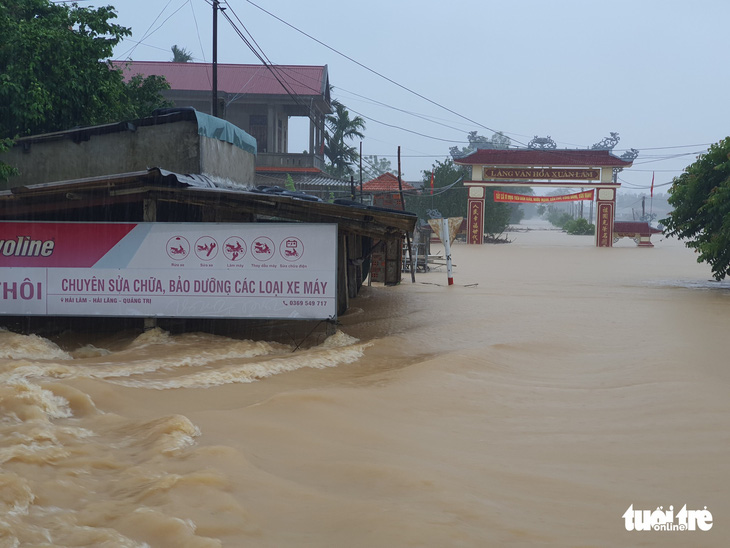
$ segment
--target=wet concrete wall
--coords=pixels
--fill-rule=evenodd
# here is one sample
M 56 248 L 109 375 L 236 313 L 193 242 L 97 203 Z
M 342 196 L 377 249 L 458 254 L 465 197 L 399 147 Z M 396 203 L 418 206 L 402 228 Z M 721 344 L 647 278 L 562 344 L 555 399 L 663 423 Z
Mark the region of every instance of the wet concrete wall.
M 19 140 L 13 148 L 0 156 L 0 160 L 18 169 L 19 174 L 0 184 L 1 190 L 20 186 L 140 171 L 155 167 L 183 174 L 204 174 L 216 176 L 244 186 L 252 185 L 254 180 L 255 156 L 229 143 L 199 136 L 196 121 L 183 120 L 170 123 L 145 126 L 129 126 L 129 129 L 97 130 L 89 128 L 46 136 L 38 136 Z

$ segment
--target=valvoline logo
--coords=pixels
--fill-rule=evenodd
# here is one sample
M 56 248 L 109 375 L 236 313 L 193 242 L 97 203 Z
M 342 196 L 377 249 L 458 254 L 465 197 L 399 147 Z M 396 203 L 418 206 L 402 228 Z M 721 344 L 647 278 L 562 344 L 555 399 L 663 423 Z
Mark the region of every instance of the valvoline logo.
M 15 257 L 48 257 L 52 255 L 55 247 L 55 240 L 48 240 L 32 239 L 28 236 L 17 236 L 17 239 L 0 240 L 0 254 L 6 257 L 12 256 Z
M 82 223 L 26 222 L 0 221 L 0 267 L 92 267 L 97 262 L 138 225 L 132 223 Z

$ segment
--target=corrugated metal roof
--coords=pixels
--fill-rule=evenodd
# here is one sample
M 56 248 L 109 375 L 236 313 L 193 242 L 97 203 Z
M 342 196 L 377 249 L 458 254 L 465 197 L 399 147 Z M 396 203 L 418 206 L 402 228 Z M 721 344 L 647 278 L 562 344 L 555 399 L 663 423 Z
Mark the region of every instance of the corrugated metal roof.
M 176 173 L 151 167 L 150 170 L 18 187 L 0 192 L 0 220 L 50 220 L 57 214 L 64 214 L 69 211 L 78 211 L 81 220 L 97 220 L 98 213 L 116 204 L 138 203 L 151 196 L 167 204 L 179 204 L 175 210 L 168 208 L 166 221 L 188 220 L 188 206 L 194 205 L 198 207 L 217 208 L 224 223 L 230 218 L 240 221 L 241 212 L 265 219 L 281 219 L 294 221 L 336 223 L 345 231 L 377 238 L 397 236 L 402 232 L 412 232 L 417 221 L 416 214 L 370 207 L 354 202 L 339 203 L 335 204 L 311 200 L 295 193 L 281 194 L 239 189 L 222 188 L 204 176 Z M 104 218 L 109 221 L 131 221 L 128 209 L 119 209 L 113 218 Z
M 279 79 L 285 84 L 291 94 L 302 96 L 322 96 L 327 92 L 328 76 L 327 66 L 272 65 L 272 70 L 262 65 L 217 64 L 219 91 L 235 94 L 270 95 L 289 95 Z M 210 90 L 212 86 L 212 63 L 183 63 L 140 61 L 114 62 L 114 65 L 122 69 L 127 80 L 138 73 L 144 76 L 157 75 L 164 76 L 173 90 L 184 90 L 189 91 Z
M 301 185 L 314 186 L 335 187 L 350 188 L 350 182 L 334 178 L 317 170 L 313 172 L 289 171 L 284 172 L 280 171 L 263 171 L 257 167 L 255 179 L 257 185 L 280 186 L 285 187 L 288 174 L 298 189 Z

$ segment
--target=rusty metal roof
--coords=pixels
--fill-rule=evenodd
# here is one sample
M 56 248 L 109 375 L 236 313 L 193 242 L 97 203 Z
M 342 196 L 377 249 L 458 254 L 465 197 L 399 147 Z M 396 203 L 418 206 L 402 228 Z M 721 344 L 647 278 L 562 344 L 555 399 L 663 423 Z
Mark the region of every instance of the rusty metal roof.
M 122 222 L 129 221 L 141 221 L 140 214 L 128 209 L 133 204 L 140 208 L 146 199 L 156 200 L 158 204 L 165 204 L 165 208 L 158 207 L 158 222 L 179 222 L 200 220 L 191 215 L 192 210 L 216 222 L 251 222 L 272 220 L 301 222 L 336 223 L 342 232 L 377 238 L 388 238 L 414 229 L 418 217 L 413 213 L 369 207 L 359 204 L 336 204 L 306 199 L 302 196 L 278 194 L 233 188 L 223 188 L 207 176 L 195 174 L 179 174 L 157 168 L 150 170 L 15 187 L 0 192 L 0 220 L 70 220 Z

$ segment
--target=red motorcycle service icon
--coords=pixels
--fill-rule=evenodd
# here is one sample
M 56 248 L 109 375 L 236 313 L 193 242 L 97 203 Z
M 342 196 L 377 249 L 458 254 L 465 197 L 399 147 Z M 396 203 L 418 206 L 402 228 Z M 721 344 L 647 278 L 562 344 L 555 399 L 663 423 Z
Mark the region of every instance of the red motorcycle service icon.
M 241 260 L 245 255 L 247 251 L 246 243 L 240 237 L 233 236 L 226 239 L 223 245 L 223 254 L 228 260 L 233 262 Z
M 179 261 L 184 260 L 188 255 L 190 251 L 190 245 L 187 239 L 181 236 L 176 236 L 169 239 L 167 243 L 166 250 L 169 257 L 174 260 Z
M 293 262 L 300 260 L 304 252 L 304 247 L 302 241 L 295 237 L 288 237 L 281 242 L 279 248 L 280 254 L 286 261 Z
M 203 236 L 196 241 L 195 248 L 195 253 L 199 259 L 206 261 L 210 261 L 214 259 L 218 252 L 218 245 L 215 239 L 209 236 Z
M 264 262 L 269 260 L 274 256 L 275 246 L 272 240 L 267 237 L 257 237 L 252 243 L 251 250 L 253 257 L 259 261 Z

